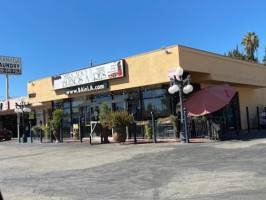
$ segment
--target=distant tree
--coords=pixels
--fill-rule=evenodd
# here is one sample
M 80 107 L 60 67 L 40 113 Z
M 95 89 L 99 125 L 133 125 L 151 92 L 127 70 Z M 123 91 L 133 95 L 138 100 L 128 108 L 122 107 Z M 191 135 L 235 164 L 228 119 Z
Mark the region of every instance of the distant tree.
M 236 49 L 233 50 L 233 57 L 236 58 L 240 58 L 241 56 L 241 54 L 238 49 L 238 43 L 236 46 Z
M 240 53 L 238 48 L 238 44 L 237 44 L 235 49 L 233 51 L 229 51 L 228 53 L 228 57 L 235 58 L 242 60 L 246 60 L 245 59 L 246 56 L 242 53 Z
M 263 61 L 263 64 L 266 65 L 266 45 L 265 48 L 265 54 L 262 61 Z
M 228 57 L 233 58 L 233 54 L 230 50 L 228 53 Z
M 244 45 L 244 49 L 246 52 L 247 57 L 249 61 L 253 61 L 258 62 L 258 60 L 259 59 L 255 58 L 254 54 L 257 50 L 257 49 L 259 46 L 259 39 L 257 35 L 255 35 L 255 32 L 247 32 L 247 33 L 243 38 L 241 44 Z

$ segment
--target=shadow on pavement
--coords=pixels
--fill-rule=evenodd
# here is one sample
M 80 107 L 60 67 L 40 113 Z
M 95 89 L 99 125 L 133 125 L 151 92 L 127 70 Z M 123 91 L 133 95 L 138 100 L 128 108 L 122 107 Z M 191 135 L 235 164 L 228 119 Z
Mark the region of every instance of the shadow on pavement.
M 234 140 L 249 141 L 257 139 L 261 139 L 265 138 L 266 140 L 266 130 L 264 129 L 260 131 L 258 130 L 251 130 L 251 133 L 246 132 L 248 131 L 243 131 L 237 135 L 233 135 L 227 136 L 226 141 Z

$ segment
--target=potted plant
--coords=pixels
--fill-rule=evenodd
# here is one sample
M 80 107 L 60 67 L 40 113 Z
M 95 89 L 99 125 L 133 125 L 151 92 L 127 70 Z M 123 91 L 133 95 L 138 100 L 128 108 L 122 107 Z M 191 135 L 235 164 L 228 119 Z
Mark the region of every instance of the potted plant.
M 54 110 L 52 114 L 53 116 L 52 120 L 50 122 L 51 124 L 51 128 L 53 132 L 53 134 L 56 140 L 56 143 L 59 143 L 60 141 L 60 120 L 62 119 L 63 113 L 64 112 L 63 109 L 57 109 L 55 110 Z
M 108 118 L 108 116 L 110 112 L 108 108 L 108 107 L 107 103 L 104 102 L 101 106 L 100 111 L 99 118 L 101 126 L 101 134 L 104 139 L 104 143 L 110 143 L 108 139 L 108 136 L 110 131 L 107 124 Z
M 132 117 L 129 113 L 122 110 L 118 111 L 108 113 L 107 124 L 110 129 L 113 128 L 114 132 L 113 137 L 114 141 L 119 142 L 125 142 L 126 138 L 126 126 L 129 126 L 132 122 Z

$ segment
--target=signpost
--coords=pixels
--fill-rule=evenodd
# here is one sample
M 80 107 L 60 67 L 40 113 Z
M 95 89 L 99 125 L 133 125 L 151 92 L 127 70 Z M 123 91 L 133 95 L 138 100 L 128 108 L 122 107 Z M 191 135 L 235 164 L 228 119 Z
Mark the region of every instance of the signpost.
M 21 58 L 16 57 L 0 56 L 0 74 L 5 74 L 6 76 L 6 99 L 7 101 L 10 97 L 9 96 L 9 84 L 8 75 L 21 75 L 22 71 Z

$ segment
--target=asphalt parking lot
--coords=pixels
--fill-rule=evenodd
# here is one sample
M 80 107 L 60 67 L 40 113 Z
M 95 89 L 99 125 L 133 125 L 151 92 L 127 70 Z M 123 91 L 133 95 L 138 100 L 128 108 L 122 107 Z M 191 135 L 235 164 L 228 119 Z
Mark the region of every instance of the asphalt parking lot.
M 15 141 L 0 143 L 0 188 L 5 200 L 44 200 L 52 200 L 117 199 L 198 199 L 206 200 L 221 199 L 266 199 L 266 133 L 254 137 L 228 141 L 184 144 L 176 143 L 142 144 L 110 144 L 94 145 L 74 143 L 52 144 L 41 144 L 37 143 L 31 144 L 20 144 Z

